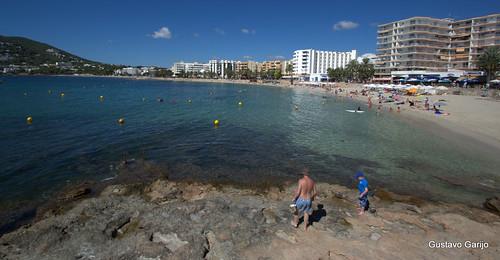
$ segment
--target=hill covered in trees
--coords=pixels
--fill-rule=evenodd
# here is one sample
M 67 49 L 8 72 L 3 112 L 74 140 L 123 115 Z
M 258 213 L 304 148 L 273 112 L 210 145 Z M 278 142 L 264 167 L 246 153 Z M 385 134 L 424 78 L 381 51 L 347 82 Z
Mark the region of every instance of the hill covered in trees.
M 85 59 L 50 45 L 23 37 L 0 36 L 0 72 L 9 73 L 50 74 L 86 74 L 107 75 L 112 74 L 114 70 L 123 67 L 123 66 L 102 63 Z

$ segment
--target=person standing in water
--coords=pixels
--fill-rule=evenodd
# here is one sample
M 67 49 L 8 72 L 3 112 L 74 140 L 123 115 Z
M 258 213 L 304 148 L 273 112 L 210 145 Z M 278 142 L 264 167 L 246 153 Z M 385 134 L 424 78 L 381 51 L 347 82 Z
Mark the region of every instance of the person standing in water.
M 309 176 L 309 169 L 305 167 L 302 173 L 302 178 L 298 182 L 298 187 L 295 193 L 294 192 L 293 202 L 296 208 L 291 224 L 296 228 L 298 227 L 299 223 L 299 218 L 303 213 L 304 219 L 304 231 L 306 231 L 309 223 L 309 217 L 312 213 L 312 202 L 317 194 L 316 190 L 315 183 Z
M 368 182 L 365 177 L 363 173 L 364 172 L 358 171 L 355 176 L 355 178 L 358 182 L 359 200 L 358 216 L 359 215 L 363 215 L 366 210 L 368 210 L 369 206 L 368 195 Z

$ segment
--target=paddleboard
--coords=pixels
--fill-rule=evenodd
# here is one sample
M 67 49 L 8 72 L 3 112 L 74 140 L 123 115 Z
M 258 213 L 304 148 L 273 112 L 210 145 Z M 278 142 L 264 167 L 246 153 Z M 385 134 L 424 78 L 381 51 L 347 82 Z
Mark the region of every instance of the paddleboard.
M 364 113 L 365 111 L 350 110 L 345 110 L 348 112 L 355 113 Z

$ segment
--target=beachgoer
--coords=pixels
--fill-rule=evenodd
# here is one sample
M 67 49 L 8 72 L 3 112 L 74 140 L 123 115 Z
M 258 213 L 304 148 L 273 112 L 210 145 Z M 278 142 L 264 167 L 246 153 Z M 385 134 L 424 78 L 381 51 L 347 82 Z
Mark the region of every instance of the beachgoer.
M 298 182 L 298 187 L 294 195 L 293 200 L 293 204 L 295 204 L 296 210 L 294 214 L 293 219 L 291 223 L 294 227 L 298 227 L 300 217 L 303 213 L 304 219 L 304 229 L 306 232 L 309 222 L 309 217 L 312 213 L 312 202 L 317 194 L 315 183 L 309 176 L 309 172 L 308 168 L 305 168 L 302 173 L 302 178 Z
M 364 172 L 358 171 L 355 176 L 355 179 L 359 181 L 358 184 L 359 198 L 358 196 L 359 202 L 358 215 L 362 215 L 369 208 L 368 193 L 368 182 L 365 177 L 363 173 Z
M 357 111 L 362 111 L 360 106 L 358 106 Z
M 397 107 L 397 112 L 400 113 L 401 111 L 400 106 Z

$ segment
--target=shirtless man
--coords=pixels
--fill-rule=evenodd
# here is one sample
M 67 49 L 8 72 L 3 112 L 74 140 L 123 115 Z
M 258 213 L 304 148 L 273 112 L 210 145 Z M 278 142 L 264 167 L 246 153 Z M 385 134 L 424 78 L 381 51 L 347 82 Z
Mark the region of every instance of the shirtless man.
M 312 202 L 317 194 L 315 186 L 315 182 L 309 177 L 309 171 L 306 167 L 302 173 L 303 177 L 298 181 L 298 188 L 294 194 L 293 201 L 296 206 L 296 210 L 294 214 L 293 219 L 291 223 L 294 227 L 298 227 L 299 219 L 302 214 L 304 215 L 304 229 L 306 232 L 309 222 L 309 217 L 312 213 Z

